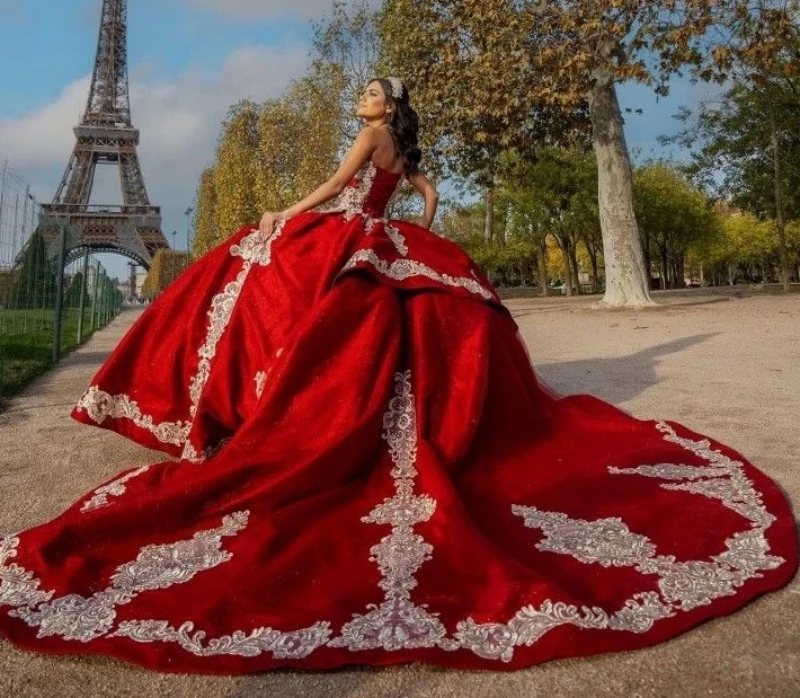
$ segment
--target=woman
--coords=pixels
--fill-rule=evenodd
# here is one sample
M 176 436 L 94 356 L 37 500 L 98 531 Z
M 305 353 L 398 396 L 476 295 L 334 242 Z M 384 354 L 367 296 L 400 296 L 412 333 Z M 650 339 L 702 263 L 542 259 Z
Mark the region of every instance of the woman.
M 108 654 L 166 672 L 240 673 L 280 667 L 314 668 L 421 661 L 455 667 L 513 669 L 554 658 L 649 646 L 787 583 L 797 567 L 796 532 L 787 501 L 774 483 L 735 452 L 671 422 L 640 421 L 587 394 L 561 398 L 539 385 L 514 321 L 483 274 L 458 246 L 431 233 L 437 193 L 418 169 L 417 119 L 400 80 L 371 80 L 358 107 L 366 124 L 333 178 L 287 211 L 265 214 L 258 229 L 247 226 L 195 263 L 146 309 L 100 370 L 70 415 L 180 458 L 126 471 L 83 497 L 56 519 L 0 540 L 0 633 L 21 646 L 43 651 Z M 383 217 L 385 206 L 403 175 L 425 196 L 424 226 Z M 338 194 L 327 210 L 311 210 Z

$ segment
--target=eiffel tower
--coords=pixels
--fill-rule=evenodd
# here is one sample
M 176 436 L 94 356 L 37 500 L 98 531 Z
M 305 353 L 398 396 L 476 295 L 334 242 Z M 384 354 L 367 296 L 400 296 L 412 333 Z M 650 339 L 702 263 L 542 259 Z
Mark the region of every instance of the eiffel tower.
M 127 0 L 103 0 L 98 45 L 87 106 L 79 126 L 74 128 L 76 140 L 69 162 L 52 202 L 42 206 L 41 226 L 46 239 L 55 238 L 59 226 L 68 225 L 71 235 L 66 264 L 81 256 L 85 247 L 97 252 L 115 252 L 123 254 L 148 270 L 157 249 L 170 246 L 161 230 L 160 208 L 150 204 L 137 153 L 140 132 L 132 126 L 127 66 Z M 123 202 L 121 206 L 89 205 L 97 164 L 118 164 Z

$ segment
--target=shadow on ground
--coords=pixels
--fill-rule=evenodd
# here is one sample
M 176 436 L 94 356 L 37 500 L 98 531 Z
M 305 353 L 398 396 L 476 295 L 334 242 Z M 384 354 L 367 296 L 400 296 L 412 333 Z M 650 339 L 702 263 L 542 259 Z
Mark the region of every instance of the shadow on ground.
M 678 339 L 626 355 L 610 358 L 588 359 L 534 365 L 534 368 L 547 385 L 557 392 L 563 394 L 590 394 L 615 404 L 623 403 L 660 382 L 657 367 L 661 358 L 674 353 L 678 353 L 715 336 L 719 333 L 707 333 Z

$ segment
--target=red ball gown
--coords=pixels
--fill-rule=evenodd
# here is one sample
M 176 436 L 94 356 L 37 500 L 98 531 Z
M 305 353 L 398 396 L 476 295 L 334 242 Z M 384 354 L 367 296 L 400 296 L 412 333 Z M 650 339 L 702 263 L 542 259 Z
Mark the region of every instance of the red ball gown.
M 0 538 L 0 633 L 18 646 L 46 652 L 112 655 L 153 669 L 172 672 L 243 673 L 282 667 L 325 669 L 351 664 L 380 665 L 416 661 L 458 668 L 515 669 L 554 658 L 626 650 L 655 644 L 786 584 L 797 569 L 797 532 L 787 500 L 774 482 L 731 449 L 671 421 L 641 421 L 590 395 L 557 396 L 538 381 L 515 322 L 488 280 L 462 248 L 418 225 L 383 217 L 400 176 L 366 161 L 331 208 L 303 212 L 279 223 L 268 237 L 248 225 L 194 263 L 147 308 L 108 358 L 70 413 L 75 420 L 115 432 L 174 458 L 120 472 L 49 522 Z

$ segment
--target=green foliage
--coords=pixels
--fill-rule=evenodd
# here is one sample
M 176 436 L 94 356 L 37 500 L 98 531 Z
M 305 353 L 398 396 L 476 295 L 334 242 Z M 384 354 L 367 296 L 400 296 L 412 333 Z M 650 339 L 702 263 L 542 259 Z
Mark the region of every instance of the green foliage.
M 775 116 L 785 212 L 788 218 L 800 218 L 800 140 L 796 137 L 800 129 L 800 97 L 795 97 L 791 85 L 773 80 L 767 89 L 750 85 L 734 85 L 714 102 L 700 105 L 695 111 L 684 109 L 676 116 L 687 127 L 675 137 L 662 139 L 664 143 L 675 142 L 692 149 L 692 157 L 686 171 L 694 180 L 735 206 L 761 216 L 775 216 L 775 166 L 772 142 L 771 111 Z
M 694 244 L 698 250 L 705 240 L 713 238 L 717 228 L 717 218 L 706 195 L 691 184 L 685 176 L 676 168 L 663 163 L 656 163 L 638 169 L 634 174 L 634 206 L 642 237 L 645 254 L 648 261 L 657 260 L 663 288 L 679 288 L 684 286 L 685 258 L 690 245 Z
M 511 223 L 509 227 L 509 240 L 526 240 L 534 252 L 533 256 L 546 254 L 546 239 L 550 235 L 563 252 L 565 265 L 559 274 L 566 282 L 570 293 L 579 291 L 578 278 L 580 267 L 591 268 L 596 287 L 599 282 L 599 259 L 602 246 L 597 201 L 597 163 L 593 154 L 583 149 L 542 148 L 535 160 L 522 160 L 514 157 L 509 169 L 510 175 L 502 182 L 501 192 L 511 203 Z M 586 263 L 580 265 L 579 257 Z
M 775 270 L 779 256 L 779 245 L 777 227 L 774 219 L 761 219 L 747 212 L 724 212 L 715 214 L 716 224 L 709 235 L 690 244 L 687 255 L 692 264 L 702 265 L 707 276 L 716 277 L 717 283 L 725 283 L 729 280 L 762 281 L 776 278 Z M 792 221 L 787 224 L 786 229 L 789 246 L 796 256 L 800 251 L 800 221 Z
M 57 272 L 56 263 L 50 258 L 43 236 L 40 231 L 35 231 L 31 236 L 25 249 L 19 266 L 19 270 L 13 283 L 8 304 L 9 308 L 46 308 L 55 306 L 56 282 Z
M 635 210 L 642 234 L 655 245 L 669 250 L 674 253 L 684 253 L 689 244 L 705 237 L 713 231 L 715 219 L 710 202 L 703 192 L 696 188 L 675 168 L 665 164 L 656 164 L 640 168 L 634 174 L 634 192 Z
M 64 303 L 64 307 L 71 308 L 79 308 L 81 303 L 81 297 L 84 280 L 82 271 L 77 271 L 70 280 L 65 296 Z M 88 291 L 83 294 L 84 303 L 84 307 L 89 307 L 91 301 Z

